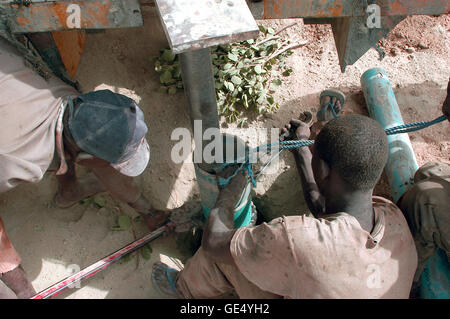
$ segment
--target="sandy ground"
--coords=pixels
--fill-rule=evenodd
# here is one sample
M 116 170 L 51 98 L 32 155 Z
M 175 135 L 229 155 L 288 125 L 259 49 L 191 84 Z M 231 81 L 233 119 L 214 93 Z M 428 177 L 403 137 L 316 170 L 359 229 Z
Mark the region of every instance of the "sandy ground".
M 406 123 L 421 120 L 430 120 L 439 116 L 449 75 L 450 65 L 449 16 L 433 17 L 416 16 L 403 21 L 381 44 L 388 54 L 383 61 L 379 62 L 377 53 L 372 49 L 353 66 L 349 66 L 345 74 L 340 73 L 331 27 L 324 25 L 303 26 L 302 20 L 283 34 L 293 39 L 310 41 L 308 45 L 297 50 L 288 60 L 295 72 L 275 95 L 282 108 L 275 114 L 257 118 L 250 122 L 249 128 L 279 128 L 303 110 L 317 110 L 317 101 L 321 90 L 330 87 L 337 87 L 348 95 L 344 113 L 367 114 L 363 95 L 360 90 L 360 75 L 370 67 L 383 67 L 388 73 Z M 198 200 L 198 190 L 192 163 L 174 164 L 170 159 L 171 148 L 176 142 L 170 140 L 171 131 L 177 127 L 191 127 L 183 92 L 171 96 L 157 93 L 158 77 L 149 59 L 167 44 L 160 22 L 152 8 L 144 12 L 145 27 L 141 28 L 114 30 L 88 35 L 77 78 L 85 91 L 107 88 L 136 99 L 144 111 L 149 130 L 148 138 L 151 149 L 151 163 L 139 180 L 144 193 L 159 209 L 180 207 L 185 201 Z M 99 209 L 93 206 L 78 205 L 66 210 L 57 209 L 51 204 L 56 188 L 56 178 L 48 173 L 38 185 L 22 185 L 0 196 L 0 213 L 15 246 L 23 258 L 23 265 L 38 292 L 71 274 L 75 269 L 86 267 L 146 233 L 145 226 L 139 221 L 133 222 L 133 231 L 111 231 L 118 215 L 125 214 L 135 218 L 136 213 L 125 204 L 115 202 L 108 194 L 101 194 L 106 200 L 106 207 Z M 158 239 L 151 244 L 153 251 L 150 261 L 134 255 L 130 261 L 117 263 L 81 284 L 81 288 L 71 289 L 57 298 L 167 298 L 155 290 L 151 282 L 151 266 L 157 260 L 173 257 L 184 262 L 189 255 L 176 249 L 175 236 Z M 299 187 L 289 187 L 300 184 L 290 154 L 283 154 L 280 163 L 281 167 L 276 173 L 263 177 L 255 190 L 254 201 L 260 211 L 268 218 L 283 214 L 303 213 L 307 210 Z M 444 123 L 410 135 L 419 165 L 431 160 L 450 161 L 450 124 Z M 391 197 L 384 177 L 376 188 L 376 194 Z M 247 140 L 253 147 L 257 141 L 245 137 L 246 133 L 222 122 L 223 126 Z M 277 29 L 292 21 L 263 21 Z

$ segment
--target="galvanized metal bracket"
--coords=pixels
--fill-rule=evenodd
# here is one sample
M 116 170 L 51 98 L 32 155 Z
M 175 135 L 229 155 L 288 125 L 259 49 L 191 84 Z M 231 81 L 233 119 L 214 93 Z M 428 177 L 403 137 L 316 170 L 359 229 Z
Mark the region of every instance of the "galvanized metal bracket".
M 220 44 L 243 41 L 252 38 L 256 38 L 259 33 L 259 28 L 245 0 L 155 0 L 160 18 L 172 51 L 176 54 L 210 47 Z
M 341 72 L 345 72 L 346 67 L 353 64 L 371 48 L 375 48 L 380 56 L 380 61 L 384 56 L 384 52 L 377 45 L 378 41 L 387 35 L 399 22 L 403 20 L 407 16 L 388 16 L 384 17 L 381 17 L 381 28 L 368 28 L 366 25 L 366 17 L 347 17 L 331 19 L 331 24 L 341 68 Z

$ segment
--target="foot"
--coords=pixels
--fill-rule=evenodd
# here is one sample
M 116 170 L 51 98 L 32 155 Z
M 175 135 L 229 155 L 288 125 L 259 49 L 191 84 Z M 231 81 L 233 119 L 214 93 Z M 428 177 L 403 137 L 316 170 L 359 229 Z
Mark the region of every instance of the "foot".
M 175 284 L 176 279 L 179 272 L 180 271 L 169 267 L 165 264 L 161 262 L 156 262 L 153 266 L 152 275 L 152 279 L 153 283 L 158 290 L 162 293 L 168 295 L 179 298 L 180 297 L 176 289 Z
M 150 204 L 148 200 L 142 195 L 133 203 L 128 203 L 128 205 L 137 211 L 143 219 L 147 225 L 151 232 L 152 231 L 161 226 L 165 224 L 169 221 L 170 212 L 153 209 Z
M 2 274 L 0 278 L 17 296 L 17 298 L 22 299 L 28 299 L 37 294 L 23 269 L 20 265 L 12 270 L 8 272 Z
M 139 213 L 140 215 L 144 220 L 150 231 L 153 231 L 167 223 L 169 220 L 170 213 L 168 212 L 156 210 L 152 210 L 148 213 Z
M 343 108 L 345 103 L 345 97 L 343 93 L 337 90 L 329 89 L 321 92 L 320 98 L 320 109 L 317 113 L 317 120 L 323 122 L 327 122 L 334 118 L 338 117 L 338 116 Z
M 67 208 L 72 206 L 82 200 L 86 198 L 102 192 L 106 191 L 97 178 L 94 174 L 90 172 L 76 182 L 75 186 L 70 186 L 60 187 L 58 192 L 55 196 L 54 201 L 55 205 L 60 208 Z
M 341 112 L 344 106 L 345 102 L 345 97 L 343 93 L 337 90 L 325 90 L 321 93 L 320 100 L 320 109 L 317 113 L 317 121 L 310 127 L 311 133 L 310 139 L 315 139 L 318 134 L 323 127 L 331 120 L 337 117 Z

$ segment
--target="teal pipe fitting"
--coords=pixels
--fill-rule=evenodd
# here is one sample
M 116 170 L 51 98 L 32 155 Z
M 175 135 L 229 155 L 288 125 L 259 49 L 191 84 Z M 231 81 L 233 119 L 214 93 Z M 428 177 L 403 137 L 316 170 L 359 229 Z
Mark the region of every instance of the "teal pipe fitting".
M 199 168 L 198 165 L 194 165 L 201 196 L 202 208 L 205 218 L 208 218 L 211 210 L 215 205 L 218 196 L 220 192 L 216 175 L 209 173 Z M 240 200 L 235 204 L 234 213 L 234 227 L 237 228 L 253 225 L 253 217 L 256 214 L 254 205 L 252 203 L 251 191 L 252 187 L 250 181 L 246 186 L 241 195 Z
M 208 172 L 202 169 L 199 164 L 194 164 L 196 176 L 200 191 L 202 207 L 205 218 L 208 218 L 210 212 L 214 207 L 220 191 L 219 186 L 219 181 L 223 184 L 226 180 L 216 175 L 227 166 L 227 159 L 230 163 L 234 163 L 240 160 L 237 156 L 237 149 L 240 147 L 248 152 L 248 148 L 241 139 L 233 135 L 223 134 L 224 148 L 224 159 L 221 165 L 217 164 L 217 169 L 213 172 Z M 256 221 L 256 209 L 252 202 L 252 198 L 251 194 L 252 186 L 251 182 L 248 182 L 234 208 L 234 227 L 237 228 L 254 225 Z M 227 149 L 231 149 L 226 144 L 232 145 L 236 153 L 232 158 L 227 158 L 226 153 Z
M 370 117 L 376 120 L 385 129 L 404 124 L 402 116 L 399 108 L 387 74 L 382 68 L 373 68 L 366 71 L 361 78 L 361 84 Z M 385 167 L 385 171 L 391 190 L 394 202 L 397 202 L 400 198 L 414 183 L 414 174 L 418 170 L 418 166 L 409 137 L 407 133 L 388 135 L 389 152 L 388 161 Z

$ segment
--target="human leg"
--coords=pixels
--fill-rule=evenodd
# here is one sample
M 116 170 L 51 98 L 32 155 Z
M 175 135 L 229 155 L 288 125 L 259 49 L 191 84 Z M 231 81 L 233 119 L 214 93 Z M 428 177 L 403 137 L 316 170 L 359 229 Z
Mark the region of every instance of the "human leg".
M 234 290 L 240 298 L 262 299 L 273 298 L 281 298 L 281 297 L 262 290 L 248 280 L 244 276 L 235 265 L 231 265 L 217 264 L 211 261 L 200 247 L 196 253 L 186 264 L 183 270 L 178 272 L 174 271 L 160 271 L 165 268 L 157 264 L 153 274 L 155 284 L 160 287 L 162 291 L 174 292 L 174 289 L 179 297 L 189 299 L 217 298 L 229 292 Z M 173 285 L 169 282 L 172 281 Z
M 54 203 L 61 208 L 69 208 L 83 199 L 94 195 L 98 193 L 106 191 L 106 189 L 100 182 L 94 173 L 90 172 L 82 178 L 77 178 L 75 170 L 75 164 L 72 162 L 68 162 L 68 170 L 66 174 L 62 175 L 57 175 L 58 185 L 58 191 L 54 199 Z
M 92 168 L 93 172 L 107 191 L 115 198 L 124 202 L 125 202 L 137 211 L 145 221 L 149 229 L 153 230 L 167 222 L 170 213 L 154 209 L 146 197 L 141 192 L 137 186 L 134 178 L 122 174 L 109 165 L 108 167 Z
M 16 294 L 18 298 L 28 298 L 34 295 L 35 291 L 24 270 L 20 265 L 21 259 L 19 255 L 14 248 L 6 232 L 2 219 L 0 217 L 0 280 Z M 6 290 L 0 289 L 0 293 L 6 296 L 11 294 Z

